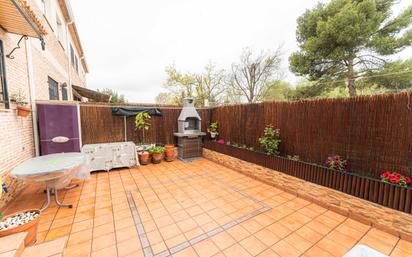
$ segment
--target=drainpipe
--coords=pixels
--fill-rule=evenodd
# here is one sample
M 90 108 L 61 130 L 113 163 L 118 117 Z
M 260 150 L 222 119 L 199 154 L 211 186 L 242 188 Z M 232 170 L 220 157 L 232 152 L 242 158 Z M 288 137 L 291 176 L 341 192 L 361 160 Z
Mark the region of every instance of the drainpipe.
M 35 151 L 35 155 L 38 156 L 40 155 L 38 126 L 37 119 L 36 93 L 33 72 L 32 53 L 31 42 L 31 38 L 27 38 L 29 39 L 25 41 L 26 53 L 27 66 L 28 74 L 28 80 L 30 95 L 30 100 L 32 112 L 32 118 L 33 134 Z
M 72 84 L 71 73 L 71 50 L 70 46 L 71 46 L 69 38 L 69 25 L 73 24 L 74 22 L 72 18 L 67 24 L 66 27 L 66 31 L 67 47 L 67 51 L 68 69 L 68 100 L 73 100 Z

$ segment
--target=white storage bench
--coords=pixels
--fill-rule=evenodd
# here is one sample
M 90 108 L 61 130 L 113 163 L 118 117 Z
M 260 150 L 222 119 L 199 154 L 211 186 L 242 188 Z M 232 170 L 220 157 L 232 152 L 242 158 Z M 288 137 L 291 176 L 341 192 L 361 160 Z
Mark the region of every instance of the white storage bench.
M 139 164 L 137 157 L 135 145 L 133 142 L 117 142 L 115 143 L 89 144 L 84 145 L 82 148 L 82 153 L 86 154 L 89 167 L 90 171 L 104 170 L 108 171 L 114 168 L 128 167 L 132 167 Z

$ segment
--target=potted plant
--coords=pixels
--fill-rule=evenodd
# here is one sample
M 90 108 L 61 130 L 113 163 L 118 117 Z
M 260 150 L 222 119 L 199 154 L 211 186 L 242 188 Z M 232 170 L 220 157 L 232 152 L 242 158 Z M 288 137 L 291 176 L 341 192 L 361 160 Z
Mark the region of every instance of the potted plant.
M 210 133 L 210 137 L 213 139 L 215 139 L 218 134 L 218 123 L 216 122 L 212 122 L 209 127 L 207 131 Z
M 24 94 L 19 90 L 20 91 L 16 94 L 12 94 L 10 98 L 10 101 L 15 103 L 17 105 L 16 110 L 17 108 L 17 115 L 23 117 L 25 117 L 29 115 L 31 111 L 29 108 L 25 107 L 28 103 Z
M 2 213 L 0 213 L 0 237 L 6 236 L 17 233 L 22 232 L 26 232 L 28 233 L 25 239 L 25 244 L 26 246 L 34 244 L 36 242 L 37 230 L 38 225 L 39 221 L 40 211 L 38 210 L 26 210 L 3 217 Z M 0 200 L 2 195 L 3 191 L 7 194 L 8 190 L 5 183 L 3 183 L 0 178 Z
M 5 216 L 4 218 L 0 220 L 0 237 L 6 236 L 17 233 L 24 232 L 28 233 L 25 239 L 25 246 L 33 245 L 36 241 L 38 222 L 39 224 L 40 210 L 33 210 L 26 210 L 9 215 Z
M 173 161 L 175 156 L 174 149 L 174 145 L 172 144 L 166 144 L 165 147 L 165 157 L 166 161 L 171 162 L 169 161 Z
M 136 148 L 137 152 L 138 150 L 138 155 L 140 164 L 145 165 L 149 163 L 149 154 L 147 146 L 145 146 L 146 139 L 145 136 L 145 131 L 149 130 L 149 129 L 151 125 L 149 122 L 151 118 L 151 116 L 146 112 L 141 112 L 136 115 L 135 120 L 135 124 L 136 130 L 137 130 L 141 131 L 142 135 L 142 145 Z
M 165 150 L 165 147 L 159 146 L 155 146 L 150 149 L 149 152 L 151 154 L 152 160 L 153 163 L 157 164 L 161 162 L 163 158 L 163 154 Z

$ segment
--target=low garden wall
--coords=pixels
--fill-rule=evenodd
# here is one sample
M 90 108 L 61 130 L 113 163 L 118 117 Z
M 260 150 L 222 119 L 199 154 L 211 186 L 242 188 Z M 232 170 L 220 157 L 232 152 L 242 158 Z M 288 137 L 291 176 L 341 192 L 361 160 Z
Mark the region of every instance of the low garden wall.
M 220 145 L 214 142 L 205 142 L 204 157 L 223 165 L 232 168 L 261 181 L 280 188 L 288 192 L 316 203 L 324 207 L 378 228 L 408 240 L 412 240 L 412 216 L 405 213 L 411 213 L 411 189 L 402 188 L 352 174 L 343 174 L 331 171 L 323 167 L 279 157 L 270 156 L 260 153 L 225 145 Z M 387 208 L 382 205 L 394 208 L 395 206 L 397 210 Z M 397 211 L 399 209 L 403 212 Z

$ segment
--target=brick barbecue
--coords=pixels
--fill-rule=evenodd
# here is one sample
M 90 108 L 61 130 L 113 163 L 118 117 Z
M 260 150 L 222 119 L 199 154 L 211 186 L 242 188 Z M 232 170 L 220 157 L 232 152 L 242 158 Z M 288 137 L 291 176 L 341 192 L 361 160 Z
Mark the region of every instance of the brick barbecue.
M 178 132 L 173 134 L 177 137 L 178 149 L 178 158 L 183 160 L 202 156 L 202 136 L 206 135 L 206 133 L 201 131 L 201 118 L 196 110 L 194 106 L 194 100 L 191 98 L 185 98 L 183 102 L 183 108 L 178 118 Z

